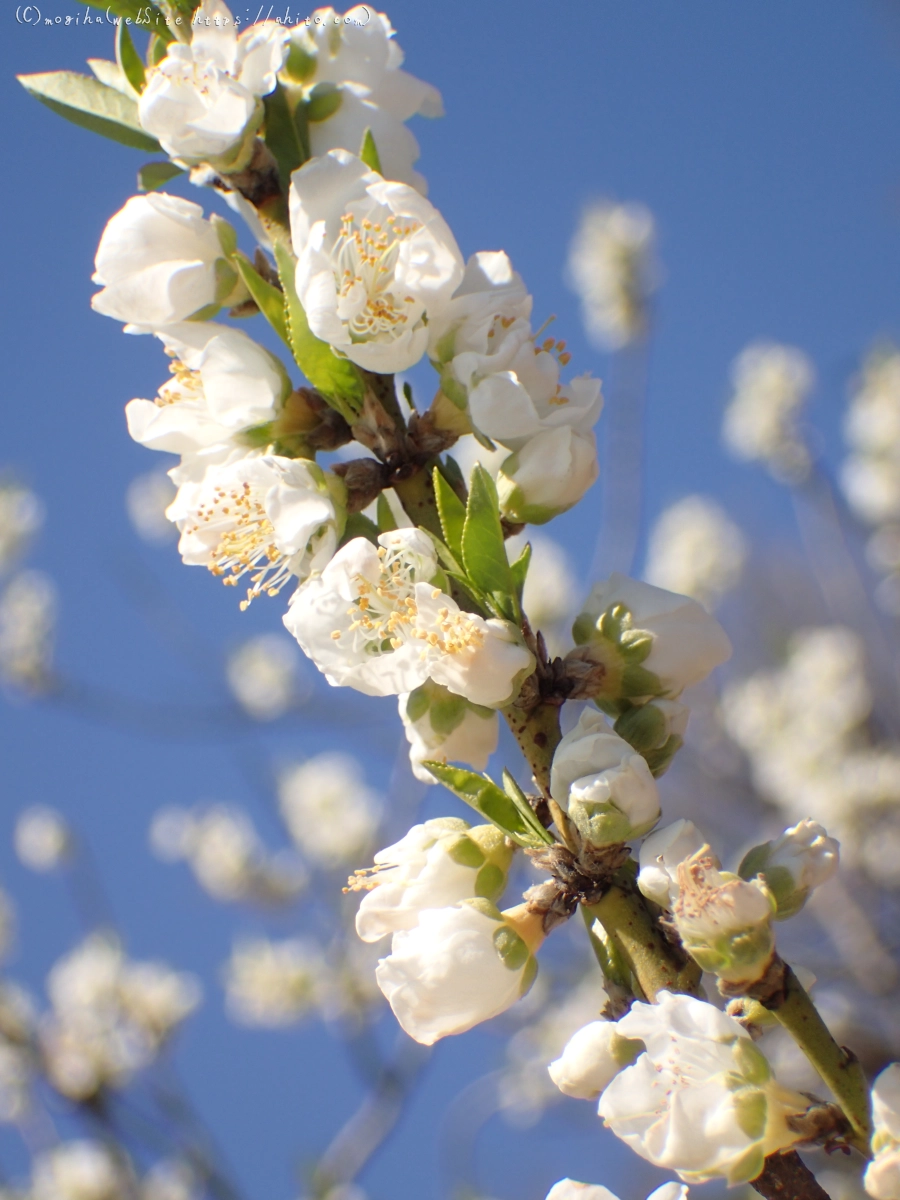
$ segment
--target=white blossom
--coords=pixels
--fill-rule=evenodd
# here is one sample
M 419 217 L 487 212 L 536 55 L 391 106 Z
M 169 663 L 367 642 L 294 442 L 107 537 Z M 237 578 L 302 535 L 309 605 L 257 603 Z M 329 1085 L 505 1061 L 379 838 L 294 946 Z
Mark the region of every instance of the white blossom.
M 273 421 L 292 388 L 284 368 L 276 358 L 241 331 L 205 322 L 184 322 L 158 333 L 170 358 L 170 377 L 160 388 L 156 400 L 132 399 L 125 408 L 130 436 L 147 448 L 185 455 L 207 451 L 212 447 L 241 445 L 241 435 L 248 430 Z
M 413 826 L 400 841 L 376 853 L 373 868 L 359 871 L 350 881 L 351 890 L 365 890 L 356 918 L 356 931 L 364 942 L 375 942 L 390 934 L 414 928 L 425 909 L 442 909 L 476 896 L 495 902 L 503 893 L 513 852 L 493 825 L 471 827 L 460 818 L 438 818 Z
M 290 194 L 291 234 L 297 259 L 296 288 L 313 333 L 365 369 L 388 374 L 408 369 L 422 357 L 428 345 L 428 326 L 447 305 L 463 273 L 463 263 L 451 231 L 439 213 L 419 193 L 406 184 L 387 181 L 343 149 L 311 160 L 292 175 Z
M 731 655 L 731 644 L 721 625 L 696 601 L 614 572 L 608 580 L 595 585 L 576 624 L 576 640 L 587 643 L 586 652 L 591 654 L 591 643 L 605 638 L 600 627 L 605 614 L 613 609 L 623 610 L 629 616 L 632 630 L 644 632 L 652 639 L 649 652 L 640 662 L 640 667 L 657 679 L 658 687 L 655 694 L 676 697 L 686 688 L 700 681 Z
M 187 1162 L 176 1159 L 163 1159 L 156 1163 L 142 1178 L 140 1188 L 140 1200 L 199 1200 L 201 1193 L 200 1182 L 195 1171 Z
M 229 298 L 238 278 L 226 262 L 219 230 L 227 223 L 217 225 L 205 219 L 199 204 L 161 192 L 132 197 L 107 223 L 97 250 L 93 280 L 103 288 L 91 298 L 94 310 L 126 323 L 126 332 L 143 332 L 177 324 Z
M 14 577 L 0 596 L 0 680 L 12 686 L 39 693 L 50 685 L 53 647 L 57 610 L 57 589 L 52 579 L 43 572 L 29 568 Z
M 722 872 L 716 859 L 706 845 L 677 866 L 678 895 L 672 909 L 675 923 L 685 948 L 704 970 L 715 973 L 724 982 L 734 984 L 751 984 L 761 978 L 770 962 L 774 951 L 774 935 L 770 924 L 776 910 L 775 899 L 761 877 L 746 881 L 729 872 Z
M 582 1027 L 568 1041 L 559 1058 L 550 1063 L 548 1069 L 551 1078 L 561 1092 L 570 1097 L 588 1100 L 596 1100 L 618 1072 L 631 1064 L 643 1048 L 642 1043 L 624 1038 L 618 1030 L 617 1022 L 609 1020 L 595 1020 Z
M 706 840 L 691 821 L 681 819 L 649 835 L 641 845 L 639 855 L 638 887 L 646 897 L 665 909 L 671 908 L 679 893 L 677 869 L 681 863 L 702 849 L 706 844 Z
M 512 521 L 535 524 L 543 524 L 575 505 L 597 479 L 599 473 L 595 436 L 591 433 L 577 433 L 569 426 L 562 426 L 536 434 L 502 464 L 497 482 L 501 512 Z
M 41 1030 L 41 1041 L 48 1074 L 60 1092 L 78 1101 L 95 1095 L 105 1086 L 120 1087 L 138 1070 L 149 1064 L 172 1034 L 200 1002 L 200 987 L 192 975 L 173 971 L 163 963 L 128 961 L 116 939 L 99 934 L 91 936 L 53 966 L 46 983 L 52 1009 Z
M 689 495 L 673 504 L 662 513 L 651 530 L 644 573 L 647 582 L 670 591 L 693 597 L 710 610 L 737 583 L 747 555 L 747 543 L 739 528 L 715 501 L 701 495 Z
M 411 767 L 416 778 L 425 783 L 432 783 L 436 780 L 422 764 L 426 761 L 461 762 L 480 771 L 484 770 L 492 753 L 496 750 L 499 736 L 499 719 L 496 711 L 474 705 L 439 685 L 429 682 L 412 692 L 398 696 L 398 708 L 408 742 Z
M 828 835 L 823 826 L 809 819 L 805 819 L 773 840 L 756 847 L 746 854 L 738 871 L 745 880 L 760 874 L 773 895 L 777 905 L 777 916 L 782 919 L 793 915 L 801 909 L 811 891 L 831 878 L 837 870 L 839 861 L 839 843 Z
M 325 964 L 320 950 L 313 942 L 299 938 L 277 941 L 257 938 L 238 941 L 224 970 L 227 1009 L 232 1018 L 240 1024 L 271 1028 L 281 1028 L 295 1023 L 310 1013 L 318 1003 Z
M 30 869 L 41 872 L 51 871 L 57 868 L 71 852 L 72 846 L 71 833 L 62 815 L 56 810 L 47 806 L 37 805 L 24 810 L 17 820 L 14 832 L 14 846 L 20 861 Z
M 733 393 L 724 417 L 722 435 L 726 446 L 737 458 L 763 461 L 778 480 L 793 481 L 804 478 L 810 467 L 809 452 L 799 431 L 799 418 L 814 381 L 813 367 L 807 357 L 797 349 L 772 343 L 761 342 L 745 347 L 732 364 Z
M 173 806 L 160 810 L 155 816 L 150 833 L 151 846 L 159 857 L 170 862 L 185 860 L 190 866 L 198 882 L 213 898 L 225 902 L 252 900 L 265 904 L 280 904 L 292 901 L 306 887 L 306 873 L 296 856 L 291 851 L 268 855 L 249 819 L 240 809 L 223 804 L 191 811 Z
M 42 525 L 44 517 L 43 505 L 35 493 L 13 480 L 0 478 L 0 574 L 6 573 Z
M 652 214 L 644 205 L 635 203 L 619 204 L 600 200 L 585 210 L 570 246 L 567 268 L 567 282 L 581 300 L 584 325 L 592 342 L 601 348 L 620 349 L 645 334 L 648 321 L 648 301 L 659 284 L 660 272 L 654 256 L 655 229 Z
M 171 41 L 162 60 L 148 71 L 147 83 L 137 103 L 141 124 L 174 160 L 185 167 L 208 161 L 221 170 L 239 170 L 249 158 L 252 138 L 263 118 L 262 98 L 275 88 L 276 76 L 286 58 L 288 30 L 274 20 L 252 25 L 238 35 L 232 15 L 222 0 L 203 0 L 192 21 L 191 42 Z
M 451 907 L 424 909 L 416 927 L 394 933 L 391 954 L 379 962 L 375 978 L 402 1028 L 415 1040 L 427 1046 L 448 1035 L 461 1033 L 509 1008 L 531 987 L 538 966 L 532 954 L 543 938 L 534 921 L 515 910 L 502 913 L 485 900 L 470 900 Z
M 569 816 L 585 839 L 596 846 L 623 842 L 648 832 L 659 819 L 660 811 L 658 789 L 645 760 L 612 730 L 601 713 L 585 707 L 576 726 L 564 736 L 554 754 L 551 769 L 551 795 Z
M 403 123 L 414 115 L 435 117 L 443 115 L 441 96 L 435 88 L 400 69 L 404 59 L 387 16 L 359 5 L 342 16 L 330 8 L 316 10 L 309 24 L 298 25 L 292 32 L 291 50 L 284 77 L 289 85 L 296 80 L 302 84 L 302 93 L 311 103 L 307 111 L 311 153 L 316 157 L 338 148 L 358 153 L 367 129 L 371 130 L 385 178 L 407 183 L 426 194 L 425 180 L 412 168 L 420 152 L 415 138 Z
M 879 1074 L 872 1087 L 872 1116 L 874 1129 L 871 1142 L 874 1158 L 867 1167 L 864 1178 L 864 1184 L 867 1194 L 877 1200 L 900 1200 L 900 1064 L 892 1063 Z
M 637 1002 L 617 1024 L 621 1035 L 645 1042 L 646 1052 L 614 1078 L 600 1097 L 599 1114 L 618 1137 L 654 1165 L 675 1171 L 688 1183 L 723 1177 L 732 1185 L 752 1179 L 762 1170 L 765 1155 L 792 1145 L 799 1136 L 788 1128 L 787 1117 L 805 1110 L 809 1103 L 803 1095 L 785 1090 L 773 1078 L 767 1062 L 737 1021 L 703 1001 L 662 991 L 653 1005 Z
M 299 672 L 299 656 L 295 644 L 281 634 L 262 634 L 244 641 L 229 657 L 226 666 L 227 681 L 232 694 L 244 710 L 255 719 L 266 721 L 280 717 L 305 695 Z
M 335 866 L 355 858 L 370 841 L 379 823 L 382 809 L 382 797 L 367 786 L 361 764 L 349 754 L 326 752 L 281 771 L 278 781 L 278 801 L 282 816 L 295 843 L 307 859 L 327 867 Z
M 412 692 L 429 677 L 475 704 L 492 707 L 510 702 L 534 661 L 513 624 L 460 611 L 452 598 L 430 583 L 438 569 L 431 538 L 416 529 L 401 529 L 380 536 L 378 549 L 362 537 L 351 540 L 334 556 L 319 576 L 312 578 L 295 592 L 283 622 L 332 686 L 350 686 L 370 696 Z
M 602 1185 L 594 1185 L 578 1182 L 567 1178 L 556 1183 L 547 1195 L 546 1200 L 619 1200 L 614 1194 Z M 688 1189 L 685 1185 L 669 1182 L 656 1189 L 648 1196 L 646 1200 L 686 1200 Z
M 336 478 L 308 460 L 267 455 L 247 457 L 207 467 L 199 482 L 183 482 L 167 514 L 180 528 L 179 552 L 187 565 L 203 565 L 233 587 L 247 574 L 250 584 L 242 610 L 259 594 L 276 595 L 292 577 L 305 578 L 312 571 L 321 570 L 333 554 L 344 518 L 340 498 L 342 486 Z
M 15 1045 L 5 1040 L 0 1040 L 0 1123 L 17 1123 L 29 1109 L 31 1102 L 31 1089 L 33 1078 L 33 1058 L 26 1049 L 19 1045 Z
M 177 530 L 167 518 L 166 510 L 174 499 L 177 489 L 165 470 L 154 470 L 136 475 L 128 485 L 125 498 L 126 511 L 133 529 L 143 541 L 158 545 L 174 540 L 177 536 Z
M 32 1171 L 31 1194 L 35 1200 L 118 1200 L 129 1191 L 133 1183 L 127 1162 L 102 1143 L 84 1139 L 61 1143 L 49 1150 L 41 1151 L 34 1160 Z

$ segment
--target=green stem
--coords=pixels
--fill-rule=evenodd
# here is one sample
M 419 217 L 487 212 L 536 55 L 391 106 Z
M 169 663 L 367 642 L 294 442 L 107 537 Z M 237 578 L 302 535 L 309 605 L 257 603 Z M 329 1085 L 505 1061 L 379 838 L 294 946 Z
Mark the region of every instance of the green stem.
M 513 706 L 504 710 L 504 715 L 533 773 L 536 783 L 545 797 L 550 797 L 550 769 L 554 753 L 562 737 L 559 722 L 559 709 L 557 705 L 540 704 L 526 712 Z
M 869 1141 L 871 1136 L 869 1087 L 862 1067 L 854 1057 L 837 1044 L 812 1001 L 789 966 L 785 965 L 784 987 L 780 1003 L 773 1001 L 766 1005 L 797 1043 L 835 1096 L 854 1132 L 853 1144 L 866 1156 L 870 1155 Z
M 692 994 L 698 994 L 701 975 L 699 967 L 691 960 L 682 962 L 654 922 L 643 898 L 634 888 L 625 870 L 617 873 L 616 881 L 599 902 L 586 907 L 587 912 L 601 924 L 617 954 L 629 967 L 635 984 L 651 1003 L 662 990 Z
M 444 538 L 437 509 L 432 478 L 430 470 L 424 469 L 417 471 L 407 478 L 394 483 L 394 488 L 407 514 L 414 523 L 425 528 L 440 538 Z

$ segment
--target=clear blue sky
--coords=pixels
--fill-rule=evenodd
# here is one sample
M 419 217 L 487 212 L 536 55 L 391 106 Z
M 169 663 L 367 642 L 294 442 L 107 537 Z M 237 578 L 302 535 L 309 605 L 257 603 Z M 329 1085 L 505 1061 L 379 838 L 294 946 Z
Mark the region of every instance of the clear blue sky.
M 846 379 L 871 339 L 900 332 L 900 4 L 882 0 L 607 0 L 562 4 L 397 1 L 389 10 L 411 71 L 442 89 L 447 116 L 415 125 L 432 199 L 450 223 L 464 252 L 504 247 L 535 295 L 536 315 L 557 314 L 556 334 L 569 340 L 575 370 L 606 370 L 579 330 L 576 305 L 561 279 L 565 250 L 581 205 L 598 193 L 646 202 L 657 216 L 666 281 L 659 300 L 648 422 L 648 492 L 650 513 L 687 491 L 713 491 L 750 528 L 763 535 L 786 520 L 784 501 L 762 474 L 727 463 L 718 449 L 718 425 L 730 361 L 748 340 L 763 336 L 798 344 L 815 360 L 821 380 L 812 411 L 833 457 Z M 86 56 L 112 57 L 112 29 L 19 26 L 10 7 L 3 41 L 5 333 L 2 461 L 15 466 L 45 499 L 49 516 L 33 561 L 57 577 L 62 596 L 59 660 L 67 674 L 161 704 L 200 705 L 219 693 L 162 645 L 140 611 L 168 599 L 215 647 L 279 625 L 279 604 L 257 602 L 247 615 L 204 572 L 181 567 L 173 550 L 142 549 L 128 525 L 121 501 L 130 478 L 159 461 L 128 440 L 121 408 L 134 395 L 152 395 L 162 376 L 157 343 L 128 336 L 89 309 L 93 252 L 105 221 L 131 193 L 143 156 L 68 125 L 25 95 L 12 74 L 82 66 Z M 227 741 L 168 738 L 0 701 L 0 752 L 5 768 L 0 820 L 0 877 L 19 899 L 22 925 L 16 969 L 35 985 L 76 928 L 57 885 L 28 876 L 14 863 L 8 840 L 15 812 L 27 803 L 50 802 L 75 815 L 104 865 L 109 892 L 138 956 L 166 955 L 205 974 L 210 999 L 185 1040 L 184 1069 L 197 1099 L 226 1143 L 252 1200 L 292 1197 L 284 1149 L 321 1143 L 346 1109 L 353 1088 L 335 1050 L 309 1031 L 286 1036 L 228 1031 L 213 981 L 234 927 L 255 927 L 201 898 L 185 872 L 153 863 L 145 846 L 148 821 L 158 805 L 213 799 L 257 803 Z M 595 1131 L 589 1109 L 572 1104 L 558 1108 L 535 1136 L 496 1128 L 485 1146 L 486 1179 L 500 1200 L 542 1200 L 547 1184 L 565 1174 L 608 1184 L 627 1200 L 643 1200 L 643 1177 Z M 438 1195 L 436 1122 L 449 1096 L 493 1060 L 498 1040 L 480 1032 L 441 1046 L 421 1104 L 363 1182 L 382 1200 L 422 1200 Z M 335 730 L 298 726 L 238 744 L 246 755 L 299 755 L 343 739 Z M 385 722 L 368 731 L 373 778 L 385 783 L 394 749 L 395 728 Z M 597 519 L 591 498 L 553 529 L 576 553 Z M 50 17 L 85 12 L 69 0 L 40 0 Z M 0 1134 L 0 1160 L 16 1165 L 15 1142 Z

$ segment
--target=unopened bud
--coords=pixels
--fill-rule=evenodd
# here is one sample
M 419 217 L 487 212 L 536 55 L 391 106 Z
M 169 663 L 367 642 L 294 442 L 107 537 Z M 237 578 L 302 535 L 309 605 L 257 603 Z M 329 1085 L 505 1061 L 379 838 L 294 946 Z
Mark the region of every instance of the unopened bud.
M 809 818 L 787 830 L 776 839 L 755 847 L 746 854 L 739 867 L 739 875 L 747 881 L 759 876 L 764 880 L 777 905 L 776 919 L 786 919 L 800 912 L 812 890 L 828 880 L 836 872 L 839 861 L 839 844 L 836 839 L 829 837 L 821 825 Z

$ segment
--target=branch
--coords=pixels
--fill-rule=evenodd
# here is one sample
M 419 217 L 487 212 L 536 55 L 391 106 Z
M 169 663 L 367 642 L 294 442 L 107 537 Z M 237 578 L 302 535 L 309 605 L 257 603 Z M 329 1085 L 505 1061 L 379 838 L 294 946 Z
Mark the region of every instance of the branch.
M 766 1200 L 830 1200 L 828 1194 L 819 1184 L 814 1175 L 803 1162 L 795 1150 L 784 1153 L 771 1155 L 765 1161 L 764 1171 L 750 1184 Z

